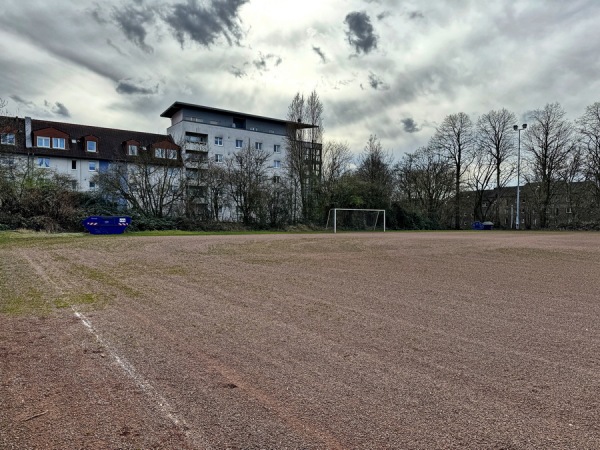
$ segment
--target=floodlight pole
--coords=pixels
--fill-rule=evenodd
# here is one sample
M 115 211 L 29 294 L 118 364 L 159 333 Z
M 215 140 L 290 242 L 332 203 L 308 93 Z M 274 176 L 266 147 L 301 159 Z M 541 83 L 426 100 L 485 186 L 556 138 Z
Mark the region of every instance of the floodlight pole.
M 520 228 L 520 132 L 527 128 L 527 124 L 523 124 L 521 129 L 518 125 L 514 125 L 513 128 L 516 131 L 518 131 L 518 150 L 517 173 L 517 188 L 516 207 L 517 211 L 516 212 L 516 225 L 515 227 L 518 231 Z

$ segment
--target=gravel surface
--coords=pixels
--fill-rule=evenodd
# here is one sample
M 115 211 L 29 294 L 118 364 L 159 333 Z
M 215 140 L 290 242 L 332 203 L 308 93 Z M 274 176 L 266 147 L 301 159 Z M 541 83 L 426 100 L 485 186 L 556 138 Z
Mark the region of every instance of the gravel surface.
M 192 236 L 162 237 L 88 237 L 0 247 L 4 277 L 0 279 L 0 293 L 23 299 L 41 295 L 37 309 L 0 313 L 0 449 L 52 448 L 121 449 L 355 448 L 600 449 L 600 233 L 421 232 L 314 235 Z

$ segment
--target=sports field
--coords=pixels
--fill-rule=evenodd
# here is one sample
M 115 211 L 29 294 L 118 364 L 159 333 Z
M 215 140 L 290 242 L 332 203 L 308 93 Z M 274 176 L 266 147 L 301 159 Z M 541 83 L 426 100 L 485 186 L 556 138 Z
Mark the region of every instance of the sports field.
M 233 448 L 398 449 L 466 448 L 481 449 L 600 449 L 600 233 L 493 232 L 424 232 L 291 235 L 112 237 L 87 236 L 0 238 L 0 448 L 173 449 Z

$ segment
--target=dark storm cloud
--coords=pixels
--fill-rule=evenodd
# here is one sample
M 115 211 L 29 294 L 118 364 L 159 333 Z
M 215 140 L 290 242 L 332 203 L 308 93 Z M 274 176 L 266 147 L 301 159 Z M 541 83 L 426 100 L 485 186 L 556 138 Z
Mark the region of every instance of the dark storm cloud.
M 362 52 L 366 54 L 377 48 L 378 38 L 371 23 L 371 20 L 369 16 L 366 12 L 350 12 L 345 18 L 344 22 L 348 27 L 346 34 L 348 41 L 355 49 L 357 54 Z
M 417 19 L 422 19 L 425 17 L 422 12 L 418 11 L 413 11 L 409 13 L 409 18 L 414 20 Z
M 247 72 L 242 68 L 240 68 L 235 66 L 231 66 L 229 70 L 229 72 L 237 78 L 243 78 L 247 76 Z M 245 65 L 248 63 L 244 64 Z
M 26 106 L 31 107 L 35 106 L 33 102 L 27 100 L 17 95 L 10 95 L 9 98 L 10 98 L 15 102 L 18 104 L 20 104 Z
M 135 83 L 130 79 L 119 80 L 116 90 L 119 94 L 128 95 L 155 95 L 158 91 L 158 84 L 154 86 L 146 87 Z
M 183 47 L 186 37 L 206 47 L 216 42 L 221 36 L 225 38 L 229 45 L 238 44 L 243 36 L 243 31 L 240 25 L 239 10 L 248 0 L 214 0 L 206 6 L 200 4 L 195 0 L 187 0 L 186 3 L 175 4 L 165 15 L 164 19 L 171 27 L 175 37 Z
M 416 123 L 412 118 L 406 118 L 401 120 L 402 125 L 403 123 L 403 128 L 405 132 L 411 133 L 415 133 L 419 131 L 420 131 L 420 129 Z
M 389 11 L 384 11 L 376 16 L 379 21 L 380 19 L 380 21 L 392 15 L 393 14 Z
M 320 57 L 322 62 L 325 63 L 327 63 L 327 59 L 324 53 L 321 49 L 320 47 L 313 46 L 312 48 L 315 53 Z
M 125 56 L 125 54 L 117 45 L 112 42 L 112 40 L 107 38 L 106 42 L 107 44 L 108 45 L 116 50 L 121 56 Z
M 369 80 L 369 84 L 373 89 L 378 90 L 387 90 L 389 89 L 389 85 L 385 83 L 382 79 L 372 72 L 371 71 L 368 78 Z
M 97 3 L 95 3 L 93 9 L 88 10 L 90 14 L 99 24 L 103 25 L 109 22 L 108 21 L 103 15 L 103 12 L 101 6 Z
M 66 106 L 62 103 L 60 102 L 56 102 L 51 108 L 51 110 L 54 114 L 67 118 L 71 117 L 71 115 L 69 111 Z
M 273 62 L 274 66 L 276 67 L 280 65 L 282 61 L 282 58 L 278 56 L 273 54 L 269 54 L 265 55 L 259 54 L 259 58 L 253 61 L 254 66 L 260 71 L 265 71 L 269 70 L 269 64 Z
M 137 6 L 129 5 L 123 8 L 113 8 L 111 16 L 117 25 L 123 32 L 128 39 L 144 51 L 148 53 L 153 52 L 153 48 L 146 43 L 147 31 L 148 25 L 153 23 L 155 19 L 156 11 L 149 7 L 144 7 L 141 3 Z

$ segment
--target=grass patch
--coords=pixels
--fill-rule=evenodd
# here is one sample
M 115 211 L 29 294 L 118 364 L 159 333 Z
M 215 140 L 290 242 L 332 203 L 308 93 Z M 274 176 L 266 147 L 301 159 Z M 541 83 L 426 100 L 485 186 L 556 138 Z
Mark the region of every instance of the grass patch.
M 0 313 L 10 315 L 25 315 L 29 314 L 46 315 L 51 312 L 51 304 L 44 297 L 43 292 L 33 288 L 31 288 L 26 293 L 19 295 L 11 295 L 3 296 L 2 300 L 0 300 Z
M 155 230 L 151 231 L 144 231 L 128 232 L 122 236 L 215 236 L 238 235 L 258 235 L 281 234 L 290 234 L 293 232 L 281 231 L 269 231 L 263 230 L 249 231 L 245 230 L 231 231 L 192 231 L 170 230 Z M 315 232 L 301 232 L 304 233 L 317 233 Z
M 81 280 L 82 277 L 89 280 L 97 282 L 102 286 L 114 288 L 122 292 L 131 297 L 138 297 L 141 295 L 138 291 L 117 279 L 116 278 L 115 274 L 104 272 L 100 270 L 85 266 L 77 265 L 70 268 L 69 272 L 77 275 L 81 282 L 85 282 L 85 280 Z
M 189 269 L 185 267 L 181 266 L 173 266 L 165 269 L 164 272 L 165 274 L 172 275 L 185 276 L 189 275 Z
M 54 307 L 60 309 L 64 308 L 68 308 L 72 306 L 79 306 L 83 305 L 99 307 L 103 307 L 107 302 L 107 298 L 101 295 L 93 293 L 73 293 L 66 298 L 56 299 L 53 303 Z
M 108 299 L 106 295 L 98 294 L 94 294 L 87 292 L 83 293 L 75 293 L 71 294 L 65 299 L 60 299 L 54 300 L 54 306 L 57 308 L 69 308 L 72 306 L 93 306 L 96 308 L 102 308 L 108 303 Z

